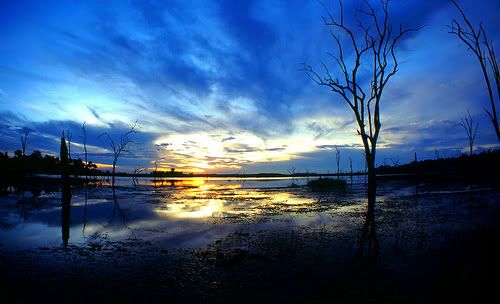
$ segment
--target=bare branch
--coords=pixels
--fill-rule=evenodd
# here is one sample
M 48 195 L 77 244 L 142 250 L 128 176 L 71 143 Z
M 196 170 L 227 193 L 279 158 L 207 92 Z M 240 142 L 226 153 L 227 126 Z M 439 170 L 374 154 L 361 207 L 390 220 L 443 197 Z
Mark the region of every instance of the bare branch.
M 477 31 L 462 9 L 455 0 L 451 0 L 452 4 L 455 6 L 462 18 L 463 25 L 455 19 L 452 20 L 449 33 L 455 35 L 472 51 L 479 62 L 486 86 L 490 102 L 490 109 L 485 109 L 491 121 L 496 133 L 498 141 L 500 142 L 500 129 L 496 109 L 496 103 L 498 103 L 500 99 L 500 79 L 497 61 L 496 58 L 492 41 L 488 40 L 486 32 L 482 24 L 479 24 Z M 495 83 L 497 90 L 497 97 L 494 96 L 492 85 L 493 81 Z M 489 79 L 491 74 L 493 74 L 494 80 Z M 484 45 L 486 50 L 481 47 Z
M 470 154 L 471 155 L 473 154 L 473 150 L 474 142 L 476 137 L 479 124 L 478 123 L 474 123 L 474 121 L 469 110 L 467 110 L 467 116 L 461 117 L 459 124 L 466 132 L 468 139 Z
M 323 17 L 323 22 L 330 30 L 330 34 L 335 43 L 336 53 L 327 54 L 334 59 L 336 67 L 338 67 L 339 77 L 329 69 L 326 64 L 322 64 L 322 74 L 318 73 L 309 65 L 304 64 L 303 70 L 311 80 L 318 85 L 329 87 L 335 94 L 340 95 L 352 110 L 358 126 L 357 132 L 363 143 L 369 178 L 369 189 L 374 189 L 375 179 L 375 163 L 376 147 L 381 128 L 380 102 L 385 88 L 392 77 L 398 72 L 399 68 L 396 51 L 398 44 L 404 36 L 421 28 L 404 28 L 400 26 L 397 32 L 390 23 L 389 1 L 380 1 L 380 7 L 375 7 L 367 0 L 363 0 L 363 6 L 357 9 L 357 13 L 369 16 L 362 19 L 355 16 L 356 27 L 355 31 L 344 21 L 343 2 L 339 0 L 339 18 L 334 18 L 323 2 L 319 1 L 327 13 L 327 17 Z M 369 69 L 372 78 L 368 81 L 360 78 L 359 71 Z M 351 56 L 346 56 L 346 49 L 353 49 Z M 369 96 L 364 92 L 367 87 L 370 91 Z M 370 53 L 369 59 L 364 57 Z
M 114 180 L 116 165 L 120 156 L 122 152 L 130 152 L 127 149 L 128 145 L 135 142 L 129 137 L 136 133 L 137 121 L 135 121 L 133 125 L 130 126 L 129 130 L 121 135 L 119 142 L 115 142 L 111 136 L 107 132 L 100 135 L 99 137 L 104 136 L 106 137 L 108 145 L 110 146 L 113 152 L 112 172 L 113 178 L 113 183 L 114 185 Z

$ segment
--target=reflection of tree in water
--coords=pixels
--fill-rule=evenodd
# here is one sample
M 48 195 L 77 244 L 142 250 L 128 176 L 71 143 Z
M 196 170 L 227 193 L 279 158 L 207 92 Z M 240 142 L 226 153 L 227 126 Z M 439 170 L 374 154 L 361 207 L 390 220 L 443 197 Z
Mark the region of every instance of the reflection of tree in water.
M 23 219 L 26 223 L 30 217 L 31 211 L 41 206 L 38 203 L 38 198 L 41 194 L 43 190 L 42 185 L 38 184 L 32 184 L 26 185 L 24 181 L 22 182 L 18 183 L 9 186 L 5 188 L 7 194 L 12 193 L 19 197 L 17 204 L 21 206 L 21 210 Z M 27 192 L 31 192 L 31 196 L 26 194 Z
M 88 183 L 86 179 L 85 186 L 84 204 L 83 217 L 83 221 L 82 234 L 84 238 L 85 236 L 85 232 L 87 216 L 88 198 Z
M 70 228 L 70 219 L 71 199 L 72 195 L 71 191 L 71 187 L 68 181 L 63 181 L 62 190 L 62 198 L 61 221 L 61 228 L 63 244 L 65 246 L 67 246 L 69 240 Z
M 368 209 L 366 213 L 358 245 L 357 255 L 357 259 L 361 261 L 366 261 L 370 263 L 377 261 L 380 251 L 379 242 L 377 237 L 375 215 L 374 208 L 375 202 L 368 202 Z
M 181 180 L 165 179 L 156 179 L 156 178 L 152 180 L 154 189 L 155 192 L 156 190 L 156 188 L 165 186 L 174 187 L 176 186 L 176 183 L 181 184 L 185 181 Z
M 116 220 L 125 228 L 130 231 L 133 238 L 137 238 L 132 228 L 129 227 L 128 222 L 128 217 L 124 209 L 121 208 L 118 198 L 116 194 L 115 187 L 112 186 L 112 201 L 113 207 L 107 223 L 102 226 L 103 230 L 104 228 L 104 235 L 108 234 L 105 229 L 113 225 Z M 82 233 L 85 238 L 86 221 L 87 221 L 88 190 L 86 186 L 85 191 L 85 203 L 83 215 L 83 224 Z M 100 238 L 103 232 L 103 231 L 96 231 L 88 237 L 88 240 L 94 240 Z
M 128 225 L 128 218 L 124 210 L 121 208 L 116 194 L 115 188 L 113 185 L 112 189 L 113 201 L 113 207 L 112 212 L 110 218 L 108 222 L 108 225 L 112 223 L 115 219 L 116 218 L 118 218 L 121 223 L 126 229 L 130 230 L 133 237 L 136 237 L 133 231 Z

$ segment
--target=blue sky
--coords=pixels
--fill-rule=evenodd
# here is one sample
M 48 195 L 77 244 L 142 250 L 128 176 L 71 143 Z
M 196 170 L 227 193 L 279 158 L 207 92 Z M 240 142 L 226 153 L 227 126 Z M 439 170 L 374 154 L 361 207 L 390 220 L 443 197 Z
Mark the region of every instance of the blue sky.
M 362 167 L 362 154 L 352 115 L 345 104 L 328 90 L 314 85 L 300 69 L 303 62 L 316 66 L 323 62 L 330 63 L 328 53 L 335 47 L 321 21 L 324 11 L 317 1 L 0 1 L 0 150 L 12 152 L 21 146 L 16 128 L 29 127 L 35 131 L 29 136 L 28 153 L 36 149 L 55 154 L 58 149 L 58 137 L 65 128 L 73 132 L 73 157 L 81 156 L 81 123 L 87 122 L 90 161 L 110 164 L 110 150 L 101 134 L 107 132 L 116 137 L 137 119 L 139 125 L 134 144 L 119 163 L 121 171 L 135 167 L 152 167 L 155 160 L 165 167 L 174 166 L 180 170 L 214 172 L 285 172 L 290 168 L 320 172 L 335 171 L 333 146 L 342 150 L 342 169 L 347 170 L 349 156 L 353 158 L 355 170 Z M 480 70 L 472 55 L 455 37 L 448 34 L 447 26 L 456 13 L 448 1 L 394 0 L 392 7 L 394 22 L 410 26 L 426 25 L 423 29 L 402 41 L 399 51 L 400 71 L 387 87 L 382 103 L 382 130 L 378 160 L 380 165 L 396 158 L 403 162 L 411 160 L 415 151 L 422 158 L 434 158 L 436 149 L 440 155 L 451 156 L 463 151 L 467 144 L 465 133 L 457 124 L 468 109 L 480 124 L 477 138 L 478 150 L 495 147 L 497 141 L 483 108 L 489 106 Z M 475 23 L 483 22 L 493 40 L 498 41 L 500 1 L 496 0 L 460 2 Z M 346 16 L 361 1 L 345 1 Z M 335 12 L 335 0 L 330 9 Z

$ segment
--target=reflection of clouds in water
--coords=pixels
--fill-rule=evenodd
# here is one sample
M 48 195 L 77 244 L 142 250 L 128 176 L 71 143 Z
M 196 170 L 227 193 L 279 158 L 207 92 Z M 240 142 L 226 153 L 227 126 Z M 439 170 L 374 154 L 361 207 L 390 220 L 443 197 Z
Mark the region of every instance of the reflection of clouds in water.
M 317 199 L 305 196 L 307 192 L 303 189 L 292 189 L 275 186 L 288 184 L 290 179 L 235 179 L 231 180 L 198 178 L 175 180 L 174 186 L 156 186 L 151 178 L 144 178 L 139 189 L 132 185 L 131 179 L 118 179 L 119 186 L 115 189 L 117 202 L 126 219 L 126 226 L 113 213 L 115 205 L 110 186 L 89 186 L 87 203 L 85 207 L 85 192 L 83 187 L 73 186 L 72 191 L 70 218 L 69 244 L 82 245 L 104 237 L 115 242 L 132 237 L 148 240 L 154 239 L 170 246 L 188 247 L 207 244 L 243 228 L 247 230 L 266 225 L 275 228 L 281 225 L 301 225 L 307 222 L 320 224 L 324 221 L 317 219 L 300 220 L 301 214 L 295 221 L 287 222 L 275 216 L 287 217 L 286 212 L 307 211 L 316 204 Z M 61 242 L 61 206 L 60 193 L 53 193 L 49 195 L 42 194 L 44 204 L 30 205 L 29 217 L 22 217 L 23 208 L 12 200 L 12 196 L 0 197 L 0 221 L 9 224 L 0 226 L 0 235 L 5 248 L 30 248 L 59 246 Z M 272 216 L 277 220 L 260 222 L 256 218 Z M 258 187 L 247 187 L 252 183 Z
M 196 218 L 219 217 L 246 216 L 263 214 L 266 210 L 279 208 L 283 211 L 295 211 L 295 206 L 306 205 L 313 203 L 313 199 L 301 197 L 295 194 L 285 191 L 266 191 L 251 189 L 240 189 L 240 185 L 225 185 L 205 184 L 197 188 L 191 188 L 176 193 L 171 197 L 165 200 L 165 204 L 161 205 L 153 210 L 160 215 L 169 218 Z
M 139 177 L 136 181 L 137 186 L 153 186 L 161 188 L 184 188 L 206 186 L 204 187 L 210 188 L 216 185 L 227 187 L 248 188 L 280 188 L 287 187 L 294 183 L 298 185 L 305 185 L 307 181 L 315 177 L 305 178 L 307 177 L 262 177 L 234 178 L 229 179 L 225 177 L 187 177 L 165 178 Z M 127 177 L 117 177 L 115 183 L 116 186 L 120 186 L 129 187 L 133 184 L 131 179 Z M 100 181 L 104 187 L 111 187 L 111 180 L 102 179 Z
M 224 201 L 220 200 L 215 200 L 212 199 L 201 202 L 193 202 L 197 205 L 178 203 L 168 203 L 166 209 L 154 209 L 158 214 L 172 216 L 182 218 L 196 218 L 211 217 L 222 211 L 224 208 Z

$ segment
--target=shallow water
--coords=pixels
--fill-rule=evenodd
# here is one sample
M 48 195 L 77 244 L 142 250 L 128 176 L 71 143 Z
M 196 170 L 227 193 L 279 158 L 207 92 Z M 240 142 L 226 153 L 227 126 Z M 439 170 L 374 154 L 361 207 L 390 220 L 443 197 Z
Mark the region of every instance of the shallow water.
M 119 178 L 114 189 L 105 179 L 95 184 L 71 186 L 70 193 L 55 182 L 3 187 L 0 199 L 0 254 L 11 268 L 10 272 L 21 280 L 28 280 L 33 288 L 48 277 L 54 278 L 37 292 L 50 294 L 52 289 L 59 290 L 64 281 L 83 280 L 85 285 L 100 286 L 96 278 L 102 277 L 110 287 L 104 298 L 114 297 L 112 281 L 120 280 L 133 293 L 143 294 L 145 288 L 150 292 L 174 292 L 181 301 L 190 302 L 202 299 L 219 302 L 218 297 L 233 296 L 235 301 L 261 295 L 252 288 L 273 289 L 273 293 L 281 300 L 283 290 L 295 289 L 288 300 L 300 302 L 313 291 L 322 297 L 332 292 L 332 286 L 337 286 L 335 298 L 348 294 L 365 300 L 366 294 L 351 293 L 365 282 L 366 263 L 374 266 L 369 274 L 372 279 L 399 287 L 384 289 L 370 296 L 394 296 L 393 292 L 401 292 L 406 300 L 426 297 L 435 293 L 433 285 L 443 270 L 449 261 L 468 269 L 479 269 L 472 255 L 486 256 L 490 253 L 489 242 L 478 251 L 474 242 L 486 231 L 496 231 L 500 207 L 500 190 L 496 183 L 389 181 L 379 181 L 375 218 L 366 214 L 365 181 L 364 176 L 346 180 L 346 185 L 329 192 L 312 192 L 305 185 L 308 179 L 227 179 L 201 178 L 160 180 Z M 320 277 L 331 284 L 322 286 L 308 277 Z M 483 273 L 475 270 L 467 275 L 475 282 Z M 289 287 L 291 277 L 297 286 Z M 131 288 L 137 284 L 144 284 L 140 289 Z
M 41 184 L 30 191 L 10 188 L 6 195 L 0 197 L 0 239 L 5 250 L 60 246 L 67 244 L 79 245 L 102 238 L 114 241 L 130 238 L 153 240 L 165 247 L 196 247 L 203 246 L 238 230 L 278 229 L 292 225 L 314 225 L 320 223 L 321 213 L 295 216 L 299 213 L 318 211 L 325 208 L 325 200 L 332 205 L 346 194 L 340 193 L 321 195 L 311 193 L 303 187 L 289 187 L 304 185 L 308 179 L 242 179 L 234 180 L 194 178 L 186 179 L 165 179 L 154 181 L 147 179 L 134 180 L 120 177 L 114 190 L 106 181 L 98 185 L 72 186 L 70 204 L 64 209 L 61 200 L 61 190 L 58 186 L 51 188 Z M 69 236 L 63 233 L 65 229 L 69 231 Z
M 358 212 L 364 209 L 365 177 L 358 177 L 353 180 L 348 179 L 345 187 L 329 193 L 310 192 L 304 185 L 309 181 L 305 178 L 257 178 L 241 179 L 201 178 L 152 180 L 146 178 L 142 179 L 118 178 L 114 190 L 105 179 L 98 184 L 71 187 L 71 197 L 68 206 L 62 207 L 60 186 L 40 184 L 23 190 L 10 187 L 5 195 L 0 196 L 0 238 L 3 248 L 9 250 L 70 245 L 80 245 L 101 239 L 116 241 L 132 238 L 153 241 L 164 247 L 183 248 L 202 247 L 237 231 L 249 232 L 263 230 L 289 229 L 298 226 L 318 227 L 335 220 L 339 214 Z M 426 198 L 427 204 L 440 203 L 440 207 L 446 207 L 442 199 L 451 194 L 469 196 L 494 190 L 488 185 L 458 185 L 436 186 L 398 181 L 381 183 L 378 190 L 378 202 L 383 203 L 387 198 L 398 199 L 419 196 Z M 438 196 L 435 201 L 429 200 L 432 195 Z

